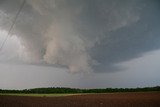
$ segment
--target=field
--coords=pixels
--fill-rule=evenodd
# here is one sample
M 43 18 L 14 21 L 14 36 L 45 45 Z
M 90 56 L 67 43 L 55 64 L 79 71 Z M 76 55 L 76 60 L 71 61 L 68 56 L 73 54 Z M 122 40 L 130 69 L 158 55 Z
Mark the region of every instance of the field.
M 0 92 L 0 96 L 3 95 L 8 96 L 6 95 L 13 96 L 26 96 L 39 97 L 54 97 L 67 96 L 78 95 L 80 94 L 20 94 L 22 93 L 18 94 L 12 93 L 13 94 L 1 93 Z
M 60 94 L 62 95 L 49 95 L 51 96 L 44 95 L 38 96 L 40 95 L 31 95 L 31 94 L 28 96 L 23 95 L 19 96 L 15 95 L 0 95 L 0 107 L 160 107 L 160 92 L 133 92 L 131 93 L 127 92 L 125 93 L 115 93 L 97 94 L 93 94 L 71 95 L 67 96 L 67 93 L 66 95 Z

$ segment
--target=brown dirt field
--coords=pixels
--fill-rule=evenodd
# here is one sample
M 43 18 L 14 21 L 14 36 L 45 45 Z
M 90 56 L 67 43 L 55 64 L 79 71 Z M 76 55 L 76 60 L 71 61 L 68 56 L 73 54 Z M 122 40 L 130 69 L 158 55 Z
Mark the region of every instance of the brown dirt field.
M 142 93 L 139 92 L 135 93 L 122 93 L 104 94 L 92 94 L 78 95 L 62 97 L 37 97 L 15 96 L 11 96 L 1 95 L 0 98 L 0 107 L 160 107 L 160 92 L 146 92 Z

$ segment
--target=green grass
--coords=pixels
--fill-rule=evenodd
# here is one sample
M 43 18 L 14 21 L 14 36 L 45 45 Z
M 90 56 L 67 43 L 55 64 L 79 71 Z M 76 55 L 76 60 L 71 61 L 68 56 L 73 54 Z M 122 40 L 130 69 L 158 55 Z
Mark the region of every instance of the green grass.
M 18 96 L 27 96 L 40 97 L 55 97 L 66 96 L 79 95 L 81 94 L 25 94 L 21 93 L 23 94 L 19 93 L 21 94 L 9 93 L 0 93 L 0 95 L 5 95 Z

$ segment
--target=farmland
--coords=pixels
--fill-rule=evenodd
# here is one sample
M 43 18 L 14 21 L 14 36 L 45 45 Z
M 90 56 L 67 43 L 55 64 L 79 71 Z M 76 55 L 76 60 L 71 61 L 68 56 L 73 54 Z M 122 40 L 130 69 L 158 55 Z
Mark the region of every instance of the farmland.
M 68 96 L 77 95 L 81 95 L 79 94 L 31 94 L 17 93 L 0 93 L 0 96 L 4 96 L 2 95 L 9 96 L 26 96 L 39 97 L 57 97 Z
M 92 94 L 70 95 L 69 96 L 61 94 L 60 95 L 55 97 L 52 94 L 52 97 L 44 96 L 35 96 L 37 97 L 32 96 L 33 94 L 29 96 L 23 96 L 23 94 L 20 95 L 22 96 L 10 95 L 0 95 L 0 107 L 160 107 L 160 92 L 126 92 L 124 93 L 110 93 Z

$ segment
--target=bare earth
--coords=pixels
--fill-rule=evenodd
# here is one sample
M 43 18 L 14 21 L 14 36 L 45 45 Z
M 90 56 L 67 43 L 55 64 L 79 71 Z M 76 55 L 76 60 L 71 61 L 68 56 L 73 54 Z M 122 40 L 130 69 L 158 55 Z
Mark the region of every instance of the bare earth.
M 38 97 L 20 96 L 11 96 L 1 95 L 0 98 L 0 107 L 160 107 L 160 92 L 144 92 L 142 93 L 139 92 L 135 93 L 122 93 L 104 94 L 89 94 L 79 95 L 60 97 Z

